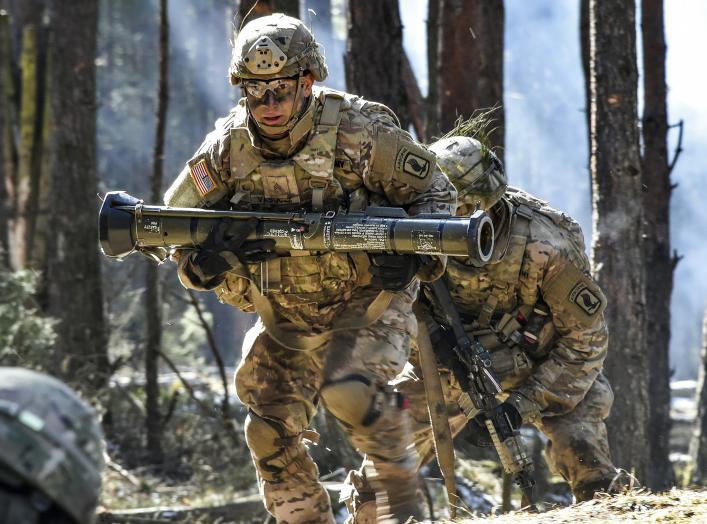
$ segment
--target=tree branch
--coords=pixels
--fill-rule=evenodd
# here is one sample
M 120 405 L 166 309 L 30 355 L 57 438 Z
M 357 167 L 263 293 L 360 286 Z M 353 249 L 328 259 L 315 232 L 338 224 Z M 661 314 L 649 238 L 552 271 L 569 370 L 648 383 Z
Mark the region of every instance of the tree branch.
M 222 405 L 222 416 L 227 421 L 231 419 L 230 411 L 228 383 L 225 371 L 225 366 L 211 329 L 203 314 L 198 300 L 191 290 L 186 290 L 189 296 L 190 301 L 196 312 L 202 326 L 206 334 L 210 349 L 217 363 L 223 386 L 224 392 L 224 397 Z
M 673 254 L 671 258 L 671 270 L 674 271 L 679 263 L 684 257 L 683 255 L 678 255 L 678 254 L 677 250 L 673 250 Z
M 682 146 L 684 126 L 684 121 L 681 119 L 678 124 L 670 125 L 668 129 L 676 127 L 679 129 L 678 140 L 674 154 L 668 168 L 668 177 L 671 174 L 681 153 L 683 150 Z M 676 184 L 671 184 L 671 190 L 678 186 Z
M 183 377 L 174 363 L 162 350 L 158 350 L 158 354 L 175 374 L 182 384 L 191 398 L 204 412 L 210 416 L 215 416 L 214 410 L 198 398 L 195 391 L 189 382 Z

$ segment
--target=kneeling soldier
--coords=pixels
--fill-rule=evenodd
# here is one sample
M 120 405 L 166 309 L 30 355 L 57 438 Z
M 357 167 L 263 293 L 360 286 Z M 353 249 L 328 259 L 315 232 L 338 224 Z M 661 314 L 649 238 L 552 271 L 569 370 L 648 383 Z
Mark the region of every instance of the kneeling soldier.
M 490 353 L 495 371 L 507 396 L 505 401 L 524 423 L 531 423 L 548 438 L 547 459 L 552 469 L 569 483 L 577 501 L 590 500 L 595 492 L 611 488 L 617 474 L 610 457 L 605 424 L 614 396 L 601 368 L 607 353 L 608 334 L 603 314 L 606 303 L 603 293 L 591 277 L 581 229 L 576 221 L 523 191 L 508 186 L 502 165 L 491 151 L 470 137 L 451 137 L 440 140 L 431 146 L 442 170 L 456 186 L 459 194 L 457 215 L 467 215 L 479 208 L 487 210 L 493 221 L 496 235 L 494 252 L 490 263 L 479 268 L 466 259 L 450 258 L 444 278 L 467 331 L 473 334 Z M 397 388 L 408 398 L 415 425 L 415 440 L 421 466 L 433 457 L 434 449 L 421 372 L 413 356 L 414 371 L 407 374 Z M 436 322 L 431 322 L 430 335 L 441 364 L 440 372 L 450 415 L 452 434 L 458 434 L 468 421 L 456 404 L 461 392 L 452 372 L 453 360 L 440 359 L 447 338 Z M 423 286 L 431 317 L 443 324 L 444 315 L 435 304 L 431 291 Z M 487 441 L 480 426 L 473 424 L 472 429 L 480 441 Z M 365 479 L 353 478 L 360 492 L 366 492 Z M 351 496 L 362 507 L 354 522 L 367 511 L 359 498 Z

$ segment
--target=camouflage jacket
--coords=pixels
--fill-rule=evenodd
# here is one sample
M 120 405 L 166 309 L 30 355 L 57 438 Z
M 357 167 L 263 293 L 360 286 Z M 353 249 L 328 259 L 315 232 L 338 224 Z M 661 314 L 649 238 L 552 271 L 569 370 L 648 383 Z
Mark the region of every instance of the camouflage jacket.
M 454 213 L 456 190 L 436 165 L 434 154 L 413 140 L 408 133 L 400 129 L 395 115 L 386 107 L 346 93 L 315 87 L 307 108 L 290 135 L 301 136 L 300 145 L 286 158 L 270 152 L 249 120 L 244 98 L 225 119 L 221 119 L 165 195 L 165 204 L 173 206 L 198 207 L 210 206 L 223 208 L 274 211 L 309 209 L 343 209 L 367 204 L 401 206 L 411 214 L 438 212 Z M 327 329 L 345 302 L 369 281 L 367 256 L 351 256 L 345 253 L 305 254 L 292 252 L 292 256 L 280 257 L 266 264 L 252 264 L 247 269 L 248 279 L 231 272 L 214 289 L 220 300 L 246 311 L 254 311 L 249 295 L 250 286 L 256 282 L 278 315 L 304 330 Z M 205 289 L 188 255 L 179 257 L 179 275 L 184 286 Z M 443 261 L 434 268 L 438 275 L 443 272 Z
M 445 277 L 450 291 L 468 330 L 476 335 L 491 354 L 495 370 L 500 376 L 504 390 L 512 389 L 528 400 L 524 417 L 531 422 L 535 415 L 550 416 L 569 412 L 580 402 L 601 370 L 607 350 L 608 334 L 603 315 L 606 299 L 598 286 L 591 278 L 581 228 L 574 220 L 520 190 L 509 188 L 501 201 L 507 211 L 498 232 L 492 262 L 484 267 L 474 267 L 464 259 L 450 259 Z M 434 311 L 436 318 L 441 319 L 441 312 Z

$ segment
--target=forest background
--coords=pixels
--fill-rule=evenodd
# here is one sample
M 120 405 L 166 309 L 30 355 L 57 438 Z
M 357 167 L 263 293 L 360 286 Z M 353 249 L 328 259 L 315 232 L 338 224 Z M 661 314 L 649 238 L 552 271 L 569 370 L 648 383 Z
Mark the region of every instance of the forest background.
M 108 399 L 116 387 L 129 390 L 123 401 L 147 420 L 145 432 L 113 440 L 115 454 L 127 466 L 163 461 L 181 405 L 180 394 L 200 381 L 199 370 L 209 370 L 231 394 L 215 398 L 228 424 L 237 424 L 240 415 L 228 376 L 239 357 L 241 339 L 254 318 L 222 306 L 209 294 L 188 295 L 179 287 L 173 265 L 151 266 L 136 255 L 121 263 L 99 256 L 95 239 L 98 194 L 119 188 L 153 203 L 190 157 L 218 117 L 226 114 L 240 94 L 226 79 L 233 29 L 249 6 L 230 0 L 105 0 L 67 4 L 45 0 L 0 0 L 1 80 L 0 127 L 3 131 L 0 238 L 7 268 L 20 272 L 3 273 L 0 331 L 2 363 L 40 367 L 61 376 L 100 400 L 106 426 L 130 423 Z M 592 192 L 602 192 L 602 184 L 590 170 L 587 63 L 583 62 L 582 43 L 590 43 L 580 24 L 591 1 L 515 0 L 476 2 L 406 0 L 371 3 L 340 0 L 303 0 L 299 2 L 262 1 L 253 13 L 280 4 L 301 14 L 325 49 L 331 74 L 325 85 L 389 103 L 414 134 L 428 142 L 457 116 L 439 101 L 445 83 L 456 77 L 455 95 L 468 92 L 463 112 L 499 104 L 499 129 L 493 137 L 512 183 L 548 201 L 581 222 L 589 254 L 598 212 L 593 217 Z M 662 194 L 670 203 L 669 265 L 674 279 L 669 311 L 670 364 L 659 371 L 664 404 L 669 380 L 697 379 L 707 284 L 707 224 L 705 163 L 701 154 L 707 146 L 707 73 L 697 59 L 707 47 L 707 5 L 699 0 L 667 1 L 664 6 L 668 124 L 667 145 L 670 188 Z M 612 333 L 637 322 L 645 336 L 634 345 L 646 350 L 630 355 L 633 345 L 616 348 L 615 375 L 641 376 L 638 392 L 628 380 L 617 411 L 639 409 L 640 434 L 650 434 L 649 368 L 654 350 L 645 313 L 664 305 L 646 300 L 638 317 L 632 309 L 617 310 Z M 85 81 L 86 56 L 79 57 L 80 68 L 66 70 L 60 45 L 83 46 L 60 35 L 83 35 L 75 25 L 83 9 L 97 17 L 94 46 L 84 50 L 94 56 L 95 79 Z M 52 122 L 52 116 L 72 109 L 55 100 L 64 89 L 75 94 L 64 97 L 68 106 L 92 106 L 95 91 L 93 153 L 71 164 L 71 139 L 62 146 L 60 136 L 79 136 L 91 127 L 90 119 Z M 472 24 L 453 28 L 457 43 L 435 58 L 428 48 L 434 8 L 476 16 Z M 664 2 L 638 2 L 635 18 L 636 115 L 631 124 L 638 140 L 644 104 L 641 8 Z M 385 46 L 398 62 L 377 78 L 356 53 L 365 54 L 366 38 L 379 40 L 368 59 Z M 168 76 L 160 91 L 160 5 L 168 6 Z M 635 187 L 613 196 L 628 209 L 643 207 Z M 103 371 L 86 382 L 79 360 L 85 357 Z M 491 95 L 476 96 L 476 84 L 460 73 L 468 68 Z M 658 431 L 666 464 L 668 420 Z M 126 446 L 149 450 L 145 457 L 127 457 Z M 161 107 L 166 115 L 162 148 L 157 116 Z M 628 266 L 651 266 L 651 259 L 628 260 Z M 65 312 L 81 304 L 85 307 L 67 322 Z M 346 25 L 356 14 L 371 17 L 364 23 Z M 159 379 L 172 368 L 183 373 L 179 378 Z M 186 392 L 194 404 L 203 401 L 199 391 Z M 622 369 L 621 352 L 636 361 Z M 667 359 L 667 345 L 658 342 L 657 352 Z M 618 1 L 606 3 L 620 9 L 634 3 Z M 441 16 L 440 33 L 453 32 Z M 63 229 L 83 232 L 73 237 L 58 232 Z M 112 377 L 109 395 L 103 391 L 108 377 Z M 72 239 L 71 247 L 61 246 L 61 238 Z M 431 72 L 427 66 L 429 58 L 438 60 Z M 631 242 L 614 246 L 630 252 Z M 237 452 L 247 457 L 240 441 Z M 145 368 L 147 380 L 137 378 Z

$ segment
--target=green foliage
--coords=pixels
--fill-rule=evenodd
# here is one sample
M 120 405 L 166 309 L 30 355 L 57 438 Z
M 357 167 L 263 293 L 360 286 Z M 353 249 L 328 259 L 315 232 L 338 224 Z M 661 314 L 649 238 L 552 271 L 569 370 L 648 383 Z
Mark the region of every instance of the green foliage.
M 34 272 L 29 270 L 23 270 L 12 273 L 0 267 L 0 365 L 17 365 L 37 369 L 46 369 L 44 365 L 47 361 L 56 337 L 53 327 L 57 321 L 42 316 L 33 302 L 33 295 L 36 289 L 38 275 Z
M 456 136 L 464 136 L 473 138 L 477 140 L 484 146 L 482 150 L 482 156 L 488 151 L 492 150 L 490 136 L 498 129 L 494 124 L 496 121 L 494 117 L 495 113 L 500 109 L 500 105 L 489 108 L 476 110 L 467 120 L 460 116 L 455 122 L 454 128 L 442 136 L 441 139 Z M 486 157 L 482 159 L 486 162 Z

